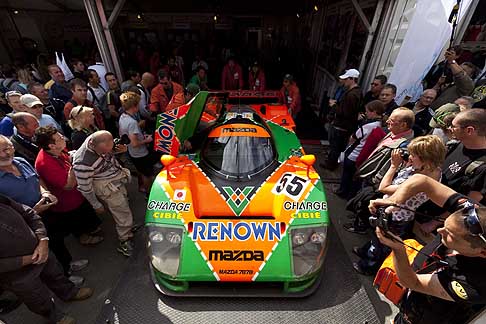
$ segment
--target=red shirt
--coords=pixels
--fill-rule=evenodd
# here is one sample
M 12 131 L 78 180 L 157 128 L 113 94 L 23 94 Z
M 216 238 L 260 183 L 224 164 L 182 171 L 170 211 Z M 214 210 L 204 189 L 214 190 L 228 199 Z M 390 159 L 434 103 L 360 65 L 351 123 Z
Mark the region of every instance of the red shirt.
M 249 84 L 249 89 L 251 90 L 260 91 L 264 91 L 266 88 L 266 80 L 264 72 L 261 70 L 259 70 L 256 75 L 251 71 L 249 72 L 249 76 L 248 80 Z
M 67 153 L 62 153 L 58 158 L 48 153 L 41 149 L 35 162 L 35 167 L 39 176 L 45 183 L 49 191 L 58 198 L 58 203 L 50 208 L 51 211 L 56 212 L 65 212 L 73 210 L 79 207 L 83 203 L 84 198 L 80 192 L 75 187 L 69 190 L 64 188 L 67 182 L 68 175 L 71 165 L 69 157 Z
M 227 63 L 224 68 L 222 74 L 222 90 L 239 90 L 243 88 L 243 77 L 242 68 L 237 64 L 234 65 L 231 69 Z
M 297 114 L 301 109 L 301 102 L 300 91 L 296 84 L 292 83 L 289 87 L 289 88 L 282 87 L 280 91 L 280 96 L 283 101 L 284 104 L 286 104 L 293 114 Z

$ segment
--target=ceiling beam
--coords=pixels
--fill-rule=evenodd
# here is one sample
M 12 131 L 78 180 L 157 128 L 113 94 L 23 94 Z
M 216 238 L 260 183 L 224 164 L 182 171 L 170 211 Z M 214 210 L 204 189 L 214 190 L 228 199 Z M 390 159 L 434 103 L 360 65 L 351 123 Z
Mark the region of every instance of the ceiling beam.
M 111 13 L 107 23 L 108 28 L 112 28 L 116 20 L 124 6 L 125 0 L 117 0 L 117 2 Z
M 58 0 L 43 0 L 50 4 L 59 9 L 63 11 L 70 11 L 70 7 L 69 9 L 65 4 L 62 3 Z
M 371 25 L 359 4 L 357 0 L 351 0 L 351 1 L 363 24 L 369 32 L 371 29 Z

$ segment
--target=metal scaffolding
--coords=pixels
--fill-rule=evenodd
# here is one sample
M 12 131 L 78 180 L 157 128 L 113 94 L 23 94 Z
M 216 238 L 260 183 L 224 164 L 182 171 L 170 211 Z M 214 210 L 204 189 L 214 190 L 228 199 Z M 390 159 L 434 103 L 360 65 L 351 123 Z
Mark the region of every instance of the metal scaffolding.
M 123 80 L 123 74 L 115 44 L 111 30 L 126 0 L 117 0 L 112 12 L 107 21 L 103 5 L 102 0 L 83 0 L 86 10 L 93 32 L 100 54 L 102 60 L 107 70 L 114 72 L 119 80 Z

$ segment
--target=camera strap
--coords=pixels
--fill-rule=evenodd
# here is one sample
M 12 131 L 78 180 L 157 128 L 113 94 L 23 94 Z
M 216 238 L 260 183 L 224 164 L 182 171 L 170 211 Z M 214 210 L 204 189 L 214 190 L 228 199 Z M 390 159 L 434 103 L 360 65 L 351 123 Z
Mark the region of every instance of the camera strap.
M 436 255 L 430 255 L 423 252 L 419 250 L 414 247 L 407 244 L 401 240 L 397 240 L 397 239 L 390 235 L 386 235 L 387 233 L 386 231 L 385 233 L 386 237 L 393 240 L 394 241 L 400 243 L 406 247 L 411 249 L 422 255 L 427 257 L 428 259 L 432 259 L 436 261 L 437 262 L 434 262 L 430 265 L 425 268 L 419 270 L 417 273 L 421 273 L 424 269 L 427 269 L 436 263 L 439 265 L 445 266 L 449 266 L 448 262 L 445 261 L 441 259 Z M 429 217 L 431 215 L 428 215 L 421 213 L 415 211 L 406 207 L 395 204 L 390 205 L 390 206 L 415 213 L 415 214 Z

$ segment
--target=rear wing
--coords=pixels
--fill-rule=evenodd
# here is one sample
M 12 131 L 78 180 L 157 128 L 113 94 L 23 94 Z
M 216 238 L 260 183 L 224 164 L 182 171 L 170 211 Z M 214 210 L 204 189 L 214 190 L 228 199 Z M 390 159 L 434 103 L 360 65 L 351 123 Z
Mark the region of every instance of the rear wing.
M 249 104 L 247 105 L 256 104 L 272 104 L 283 103 L 283 98 L 280 91 L 271 90 L 265 91 L 240 90 L 238 91 L 230 91 L 228 94 L 228 104 Z

